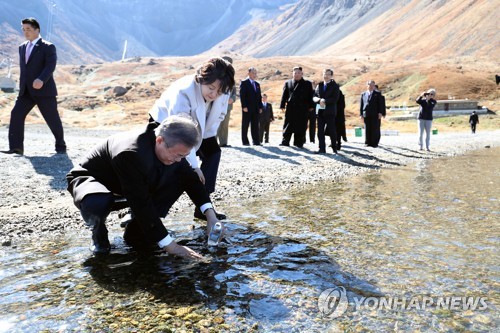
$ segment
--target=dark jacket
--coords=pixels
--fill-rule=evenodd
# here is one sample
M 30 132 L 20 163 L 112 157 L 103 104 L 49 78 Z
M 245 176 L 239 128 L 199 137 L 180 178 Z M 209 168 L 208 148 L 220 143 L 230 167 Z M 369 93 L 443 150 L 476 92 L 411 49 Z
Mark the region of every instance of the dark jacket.
M 20 71 L 19 92 L 20 97 L 24 94 L 26 89 L 28 89 L 31 96 L 44 96 L 48 97 L 57 96 L 57 91 L 55 82 L 53 78 L 53 73 L 56 67 L 57 59 L 56 49 L 53 44 L 43 40 L 40 38 L 33 47 L 27 64 L 25 60 L 25 54 L 28 41 L 27 41 L 19 46 Z M 34 89 L 32 85 L 35 79 L 41 79 L 44 83 L 41 89 Z
M 338 84 L 334 80 L 330 80 L 325 86 L 324 82 L 320 82 L 317 86 L 315 91 L 314 96 L 325 100 L 326 108 L 322 111 L 324 116 L 336 116 L 337 112 L 337 106 L 340 93 L 340 89 Z M 317 102 L 318 106 L 321 103 Z
M 168 191 L 171 186 L 185 188 L 187 193 L 197 207 L 210 202 L 209 196 L 197 175 L 185 159 L 171 165 L 164 165 L 155 155 L 155 140 L 156 136 L 154 130 L 157 125 L 151 122 L 143 133 L 131 132 L 122 133 L 112 136 L 92 150 L 79 165 L 73 168 L 66 177 L 68 182 L 68 191 L 73 195 L 75 204 L 78 208 L 82 199 L 88 194 L 103 193 L 112 193 L 126 198 L 135 217 L 140 223 L 145 234 L 149 236 L 155 242 L 159 241 L 169 234 L 160 219 L 160 215 L 155 208 L 154 201 L 155 195 L 161 191 Z M 79 187 L 84 182 L 85 186 Z
M 419 96 L 416 101 L 416 103 L 420 105 L 420 110 L 418 115 L 418 119 L 427 120 L 433 120 L 433 110 L 436 104 L 437 104 L 436 100 L 435 100 L 431 98 L 428 100 L 426 99 L 421 96 Z
M 315 106 L 314 102 L 312 101 L 313 93 L 314 93 L 311 82 L 302 78 L 301 80 L 297 81 L 297 85 L 294 85 L 293 80 L 286 81 L 283 88 L 283 92 L 281 101 L 280 106 L 281 109 L 287 109 L 287 114 L 290 109 L 292 109 L 295 111 L 305 112 L 306 116 L 308 111 Z
M 262 113 L 259 115 L 259 119 L 262 121 L 267 121 L 265 122 L 274 121 L 274 118 L 272 104 L 271 104 L 267 102 L 266 105 L 266 107 L 263 106 Z
M 479 119 L 477 114 L 473 113 L 475 114 L 471 114 L 469 119 L 469 123 L 472 124 L 477 124 L 479 123 Z
M 262 110 L 262 99 L 260 85 L 256 80 L 255 82 L 256 88 L 255 90 L 249 78 L 247 78 L 241 82 L 240 87 L 240 97 L 241 105 L 242 109 L 247 107 L 249 114 L 254 112 L 258 113 L 260 108 Z
M 381 93 L 375 90 L 371 92 L 371 97 L 367 98 L 367 102 L 365 105 L 364 96 L 369 96 L 368 90 L 361 94 L 360 103 L 360 116 L 370 117 L 378 117 L 378 113 L 385 115 L 384 103 Z

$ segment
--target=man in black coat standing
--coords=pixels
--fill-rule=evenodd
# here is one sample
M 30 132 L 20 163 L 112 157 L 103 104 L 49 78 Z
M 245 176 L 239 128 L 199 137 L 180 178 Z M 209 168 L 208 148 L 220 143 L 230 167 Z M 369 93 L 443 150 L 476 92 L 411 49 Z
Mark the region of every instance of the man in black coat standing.
M 126 226 L 124 238 L 129 245 L 149 248 L 156 244 L 169 253 L 190 258 L 199 258 L 200 255 L 186 247 L 178 245 L 162 223 L 162 219 L 184 191 L 187 193 L 193 202 L 207 218 L 207 228 L 209 232 L 218 221 L 207 191 L 196 173 L 185 158 L 201 138 L 196 124 L 189 116 L 172 115 L 160 124 L 150 123 L 145 131 L 120 133 L 112 136 L 90 151 L 80 164 L 74 167 L 67 175 L 68 189 L 86 224 L 92 228 L 92 251 L 97 254 L 104 254 L 109 252 L 111 248 L 105 223 L 110 211 L 114 210 L 117 198 L 125 198 L 134 217 Z
M 473 111 L 469 118 L 469 122 L 471 127 L 472 134 L 475 134 L 476 130 L 476 126 L 479 122 L 479 119 L 477 113 L 474 111 Z
M 384 102 L 382 98 L 381 93 L 375 90 L 375 83 L 372 79 L 367 82 L 367 91 L 361 94 L 360 103 L 360 117 L 364 119 L 365 127 L 365 145 L 376 148 L 379 143 L 381 134 L 380 130 L 381 120 L 385 115 L 385 111 Z
M 260 84 L 256 81 L 257 75 L 257 70 L 253 67 L 248 68 L 248 77 L 240 83 L 240 98 L 242 110 L 242 133 L 241 131 L 243 145 L 247 146 L 249 145 L 248 134 L 248 128 L 250 124 L 251 134 L 253 145 L 260 145 L 259 134 L 259 114 L 262 113 L 262 98 Z
M 1 152 L 9 154 L 17 154 L 22 155 L 24 152 L 24 132 L 25 118 L 35 105 L 38 107 L 47 124 L 55 137 L 55 149 L 57 153 L 66 153 L 66 147 L 62 124 L 57 108 L 57 91 L 53 75 L 57 61 L 56 49 L 54 45 L 42 39 L 40 35 L 40 26 L 36 19 L 32 18 L 27 18 L 22 20 L 22 27 L 23 33 L 27 41 L 19 46 L 20 71 L 19 94 L 11 114 L 9 130 L 9 150 Z
M 289 146 L 292 134 L 294 135 L 294 146 L 302 149 L 306 139 L 307 122 L 310 112 L 314 111 L 313 93 L 312 82 L 303 79 L 302 67 L 293 67 L 293 79 L 286 81 L 283 90 L 280 107 L 285 113 L 285 118 L 283 128 L 283 137 L 281 146 Z
M 323 71 L 323 82 L 320 82 L 316 88 L 314 95 L 313 101 L 319 105 L 317 120 L 318 122 L 318 132 L 319 150 L 315 153 L 326 154 L 325 131 L 325 127 L 327 126 L 331 140 L 333 151 L 336 155 L 337 151 L 336 138 L 337 137 L 335 120 L 337 112 L 337 107 L 340 91 L 339 85 L 333 80 L 333 70 L 328 68 Z

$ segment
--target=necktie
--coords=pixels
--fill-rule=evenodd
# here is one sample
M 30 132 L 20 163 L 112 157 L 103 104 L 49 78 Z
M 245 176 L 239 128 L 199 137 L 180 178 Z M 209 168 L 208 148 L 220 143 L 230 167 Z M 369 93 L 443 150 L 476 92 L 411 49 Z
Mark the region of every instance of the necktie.
M 257 91 L 256 85 L 254 80 L 253 82 L 252 80 L 252 84 L 253 86 L 255 91 Z
M 25 58 L 25 62 L 27 63 L 29 59 L 32 49 L 33 45 L 31 42 L 29 42 L 26 48 Z

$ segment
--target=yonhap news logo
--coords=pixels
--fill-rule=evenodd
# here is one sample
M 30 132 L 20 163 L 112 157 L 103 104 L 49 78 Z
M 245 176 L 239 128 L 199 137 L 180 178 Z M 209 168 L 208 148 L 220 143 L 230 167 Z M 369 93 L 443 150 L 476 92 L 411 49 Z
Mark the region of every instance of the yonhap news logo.
M 360 311 L 365 309 L 370 311 L 379 310 L 402 311 L 410 311 L 432 309 L 445 309 L 453 311 L 468 311 L 466 310 L 479 311 L 484 310 L 488 308 L 487 297 L 459 296 L 425 296 L 403 297 L 384 296 L 380 297 L 366 297 L 356 296 L 351 298 L 352 302 L 350 304 L 344 287 L 335 287 L 324 290 L 320 295 L 318 299 L 318 308 L 323 318 L 335 319 L 341 316 L 346 312 L 350 305 L 353 311 Z
M 324 290 L 320 295 L 318 301 L 318 307 L 323 316 L 327 318 L 336 318 L 344 314 L 347 309 L 348 305 L 348 301 L 345 288 L 343 287 L 336 287 Z

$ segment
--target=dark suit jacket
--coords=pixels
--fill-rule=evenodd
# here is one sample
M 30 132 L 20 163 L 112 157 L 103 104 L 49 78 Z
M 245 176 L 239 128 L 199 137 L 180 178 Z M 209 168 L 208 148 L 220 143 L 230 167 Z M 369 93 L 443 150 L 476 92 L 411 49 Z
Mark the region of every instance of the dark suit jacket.
M 249 78 L 241 81 L 240 88 L 240 99 L 242 108 L 248 108 L 248 112 L 251 113 L 255 112 L 258 113 L 260 108 L 262 110 L 262 99 L 260 85 L 257 81 L 254 81 L 256 85 L 256 91 L 251 83 Z
M 27 41 L 19 46 L 20 66 L 20 79 L 19 84 L 20 88 L 19 95 L 22 95 L 28 90 L 31 96 L 44 96 L 46 97 L 57 96 L 57 91 L 55 82 L 53 78 L 53 73 L 56 67 L 57 59 L 56 48 L 52 43 L 45 41 L 40 38 L 33 47 L 27 64 L 25 60 L 25 54 L 28 41 Z M 35 79 L 41 79 L 44 83 L 42 89 L 34 89 L 32 85 Z
M 259 116 L 259 119 L 267 121 L 271 121 L 272 119 L 274 122 L 274 118 L 272 104 L 271 105 L 268 101 L 266 104 L 266 107 L 263 107 L 263 111 L 262 112 Z
M 311 82 L 302 78 L 303 79 L 299 80 L 296 87 L 294 87 L 293 80 L 286 81 L 283 88 L 283 92 L 281 101 L 280 106 L 281 110 L 286 108 L 287 113 L 301 113 L 307 115 L 309 110 L 310 109 L 314 109 L 315 105 L 312 99 L 314 92 Z
M 324 82 L 320 82 L 317 86 L 315 91 L 314 96 L 325 100 L 326 107 L 323 111 L 323 115 L 328 116 L 336 116 L 337 112 L 337 107 L 340 91 L 339 85 L 333 80 L 332 80 L 326 84 L 326 89 Z M 318 101 L 317 104 L 321 104 Z
M 155 123 L 150 123 L 143 133 L 131 132 L 123 133 L 112 136 L 92 150 L 79 165 L 73 168 L 66 177 L 68 182 L 68 191 L 73 195 L 75 204 L 79 208 L 81 200 L 87 195 L 98 193 L 113 193 L 126 198 L 135 217 L 140 223 L 145 234 L 149 236 L 155 242 L 159 241 L 169 234 L 160 219 L 160 215 L 154 205 L 154 198 L 157 193 L 163 193 L 171 188 L 185 188 L 188 195 L 197 207 L 210 202 L 209 196 L 199 178 L 187 161 L 183 159 L 179 162 L 166 166 L 155 155 Z
M 366 117 L 378 117 L 378 113 L 385 115 L 384 101 L 382 100 L 382 96 L 380 92 L 374 90 L 371 96 L 366 104 L 364 102 L 364 98 L 363 98 L 365 94 L 369 94 L 367 90 L 361 94 L 360 103 L 360 115 L 362 116 L 364 111 L 366 113 Z

